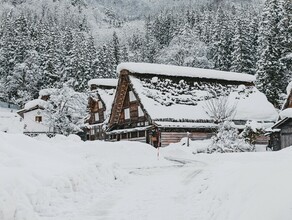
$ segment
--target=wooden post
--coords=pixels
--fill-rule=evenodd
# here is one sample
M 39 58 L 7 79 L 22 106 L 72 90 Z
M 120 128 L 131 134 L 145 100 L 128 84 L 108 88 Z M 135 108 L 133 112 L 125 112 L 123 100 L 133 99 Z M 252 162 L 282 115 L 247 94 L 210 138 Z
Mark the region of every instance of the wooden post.
M 189 142 L 190 134 L 191 133 L 187 132 L 187 147 L 189 147 Z

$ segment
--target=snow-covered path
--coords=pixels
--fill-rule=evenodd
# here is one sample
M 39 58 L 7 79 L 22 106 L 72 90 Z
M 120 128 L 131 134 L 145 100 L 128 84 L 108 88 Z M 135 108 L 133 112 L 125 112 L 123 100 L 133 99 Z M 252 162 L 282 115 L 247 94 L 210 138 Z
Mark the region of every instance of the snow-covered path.
M 189 186 L 191 186 L 192 181 L 195 181 L 196 177 L 202 170 L 193 166 L 172 166 L 170 167 L 163 167 L 159 168 L 143 169 L 133 172 L 129 183 L 125 189 L 118 194 L 118 198 L 115 205 L 112 208 L 107 216 L 107 219 L 121 219 L 125 220 L 132 219 L 139 219 L 143 220 L 150 219 L 188 219 L 188 216 L 195 216 L 190 213 L 193 209 L 193 202 L 189 202 L 194 198 L 190 198 L 189 190 Z

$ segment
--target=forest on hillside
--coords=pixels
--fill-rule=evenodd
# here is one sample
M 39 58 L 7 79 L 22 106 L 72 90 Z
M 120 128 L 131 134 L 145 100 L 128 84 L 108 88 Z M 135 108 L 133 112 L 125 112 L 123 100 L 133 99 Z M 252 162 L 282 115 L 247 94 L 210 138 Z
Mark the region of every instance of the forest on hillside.
M 243 1 L 202 1 L 198 0 L 188 1 L 174 1 L 166 7 L 167 1 L 137 0 L 118 1 L 84 0 L 0 0 L 0 98 L 4 101 L 9 102 L 22 106 L 27 101 L 38 97 L 38 90 L 46 88 L 61 88 L 65 83 L 76 91 L 82 92 L 86 91 L 88 79 L 97 78 L 106 78 L 117 77 L 115 69 L 119 62 L 128 61 L 171 64 L 254 74 L 258 77 L 257 86 L 275 106 L 280 108 L 285 87 L 291 79 L 292 63 L 292 5 L 290 0 L 281 0 L 251 1 L 247 0 Z

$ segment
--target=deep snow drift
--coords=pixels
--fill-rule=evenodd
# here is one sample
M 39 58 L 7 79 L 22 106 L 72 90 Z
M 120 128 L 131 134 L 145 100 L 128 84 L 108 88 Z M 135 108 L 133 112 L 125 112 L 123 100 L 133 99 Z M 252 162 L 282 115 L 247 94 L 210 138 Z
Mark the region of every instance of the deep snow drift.
M 233 220 L 259 220 L 290 219 L 292 215 L 292 176 L 292 150 L 288 148 L 279 152 L 244 153 L 232 154 L 193 154 L 194 149 L 175 144 L 158 151 L 146 144 L 131 142 L 108 143 L 99 141 L 89 142 L 81 142 L 77 136 L 66 137 L 58 136 L 52 139 L 41 137 L 35 139 L 19 134 L 12 134 L 0 133 L 0 220 L 51 220 L 142 219 L 160 220 L 164 219 Z M 207 142 L 198 142 L 197 145 L 203 145 Z

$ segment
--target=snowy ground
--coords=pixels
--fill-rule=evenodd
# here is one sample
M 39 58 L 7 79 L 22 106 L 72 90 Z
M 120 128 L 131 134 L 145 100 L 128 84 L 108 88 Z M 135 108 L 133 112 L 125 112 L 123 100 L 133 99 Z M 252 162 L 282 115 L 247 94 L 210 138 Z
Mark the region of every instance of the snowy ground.
M 0 103 L 0 131 L 4 132 L 13 133 L 22 133 L 23 131 L 23 123 L 21 117 L 15 112 L 18 110 L 14 109 L 9 109 L 4 106 L 5 103 L 1 102 Z
M 292 150 L 288 149 L 278 152 L 267 152 L 213 155 L 199 154 L 193 155 L 193 149 L 176 145 L 170 146 L 159 151 L 147 145 L 139 143 L 129 142 L 108 143 L 99 141 L 91 142 L 81 142 L 77 137 L 73 136 L 67 138 L 59 136 L 53 139 L 42 137 L 35 139 L 19 134 L 9 134 L 0 132 L 0 220 L 7 220 L 112 220 L 147 219 L 156 220 L 172 219 L 225 220 L 260 220 L 291 219 L 292 213 L 292 160 Z M 204 145 L 204 141 L 196 143 Z

